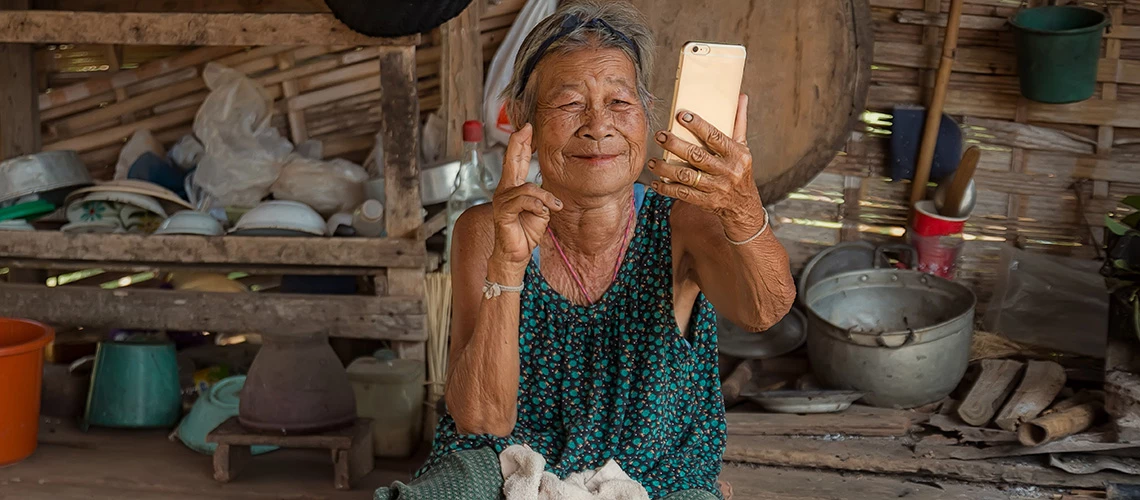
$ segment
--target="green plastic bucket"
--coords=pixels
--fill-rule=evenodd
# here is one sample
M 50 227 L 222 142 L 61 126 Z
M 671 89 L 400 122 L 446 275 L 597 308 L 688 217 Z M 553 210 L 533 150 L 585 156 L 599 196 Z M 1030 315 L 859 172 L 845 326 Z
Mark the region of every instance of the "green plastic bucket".
M 1094 94 L 1102 39 L 1105 26 L 1109 23 L 1108 17 L 1100 11 L 1076 6 L 1048 6 L 1022 10 L 1015 15 L 1011 21 L 1014 31 L 1021 93 L 1027 98 L 1039 102 L 1060 104 L 1081 101 L 1089 98 Z

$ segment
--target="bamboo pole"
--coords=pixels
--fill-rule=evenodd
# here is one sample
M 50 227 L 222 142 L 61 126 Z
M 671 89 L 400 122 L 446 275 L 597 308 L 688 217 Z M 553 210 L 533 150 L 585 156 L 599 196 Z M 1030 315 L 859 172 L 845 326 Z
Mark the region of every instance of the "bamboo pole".
M 952 0 L 939 69 L 931 102 L 927 109 L 923 135 L 913 180 L 910 201 L 911 206 L 926 198 L 928 181 L 935 150 L 941 117 L 944 106 L 958 41 L 959 30 L 964 0 Z

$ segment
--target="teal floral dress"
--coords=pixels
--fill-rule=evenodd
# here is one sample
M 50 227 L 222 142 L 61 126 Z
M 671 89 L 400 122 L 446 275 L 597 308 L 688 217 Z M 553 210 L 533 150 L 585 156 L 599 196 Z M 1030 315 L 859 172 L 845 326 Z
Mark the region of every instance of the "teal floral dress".
M 496 455 L 511 444 L 526 444 L 546 458 L 548 470 L 563 478 L 574 472 L 600 467 L 611 457 L 649 492 L 650 498 L 721 498 L 717 483 L 727 435 L 718 371 L 715 311 L 703 294 L 698 297 L 686 339 L 679 331 L 674 314 L 671 236 L 669 218 L 673 200 L 638 187 L 638 223 L 615 282 L 596 304 L 576 305 L 551 288 L 540 272 L 537 258 L 528 265 L 522 294 L 519 343 L 521 367 L 517 423 L 510 437 L 457 434 L 454 420 L 445 413 L 439 421 L 430 458 L 416 476 L 428 474 L 452 454 L 466 450 L 491 449 Z

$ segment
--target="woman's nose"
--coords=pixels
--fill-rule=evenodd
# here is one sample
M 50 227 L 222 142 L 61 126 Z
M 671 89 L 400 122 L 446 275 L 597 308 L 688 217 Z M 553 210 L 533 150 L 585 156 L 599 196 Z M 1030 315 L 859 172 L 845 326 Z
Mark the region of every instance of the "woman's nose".
M 615 135 L 612 118 L 609 113 L 604 110 L 590 110 L 585 113 L 584 122 L 578 132 L 581 137 L 597 141 L 612 137 Z

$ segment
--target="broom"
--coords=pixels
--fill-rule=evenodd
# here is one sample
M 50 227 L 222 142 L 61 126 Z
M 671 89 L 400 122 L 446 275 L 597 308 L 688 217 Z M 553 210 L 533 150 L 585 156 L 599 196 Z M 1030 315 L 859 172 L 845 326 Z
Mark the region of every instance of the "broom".
M 426 442 L 431 442 L 438 419 L 437 403 L 443 396 L 446 379 L 449 333 L 451 320 L 452 291 L 450 274 L 445 272 L 427 273 L 425 279 L 425 287 L 427 311 L 427 325 L 428 339 L 427 343 L 428 385 L 425 414 L 424 437 Z

